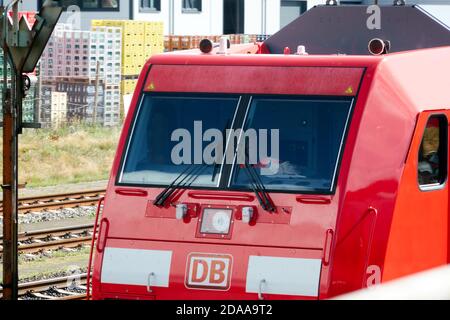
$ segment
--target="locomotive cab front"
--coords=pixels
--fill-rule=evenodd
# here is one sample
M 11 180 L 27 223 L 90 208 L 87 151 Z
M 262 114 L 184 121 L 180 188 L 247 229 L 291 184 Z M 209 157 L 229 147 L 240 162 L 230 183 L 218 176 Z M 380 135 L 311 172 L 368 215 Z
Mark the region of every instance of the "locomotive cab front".
M 287 66 L 277 66 L 272 57 L 253 59 L 249 57 L 213 57 L 210 65 L 185 65 L 183 56 L 172 56 L 168 65 L 164 57 L 150 59 L 148 72 L 141 75 L 141 92 L 134 97 L 135 109 L 130 111 L 103 211 L 99 238 L 101 263 L 96 265 L 94 281 L 102 288 L 93 295 L 166 299 L 179 298 L 198 299 L 319 298 L 321 286 L 326 287 L 339 199 L 339 171 L 364 69 L 360 67 L 337 68 L 332 66 L 301 66 L 295 58 L 289 59 Z
M 370 56 L 365 53 L 373 32 L 365 30 L 362 36 L 343 40 L 339 33 L 328 32 L 338 28 L 342 34 L 353 34 L 355 20 L 366 26 L 364 6 L 318 6 L 258 47 L 258 54 L 177 53 L 151 57 L 142 71 L 124 126 L 110 178 L 98 228 L 92 284 L 94 299 L 324 299 L 450 262 L 448 197 L 448 137 L 449 97 L 447 85 L 450 68 L 449 30 L 417 6 L 381 7 L 388 21 L 411 24 L 415 31 L 403 37 L 397 26 L 387 22 L 379 36 L 390 40 L 400 53 Z M 296 55 L 280 54 L 287 43 L 297 41 L 299 35 L 310 47 Z M 308 33 L 316 27 L 326 28 L 330 42 Z M 433 132 L 432 147 L 422 143 Z M 436 37 L 427 37 L 426 27 L 432 29 Z M 398 18 L 410 13 L 409 19 Z

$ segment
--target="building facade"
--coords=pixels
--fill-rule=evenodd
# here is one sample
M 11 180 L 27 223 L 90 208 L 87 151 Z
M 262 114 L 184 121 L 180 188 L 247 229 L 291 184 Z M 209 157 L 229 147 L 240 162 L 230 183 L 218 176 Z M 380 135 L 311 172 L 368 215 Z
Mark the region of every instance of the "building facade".
M 68 10 L 61 16 L 61 22 L 79 25 L 82 29 L 89 30 L 91 19 L 123 19 L 157 21 L 164 22 L 165 34 L 184 35 L 244 34 L 273 34 L 313 6 L 320 4 L 324 4 L 327 0 L 60 0 Z M 407 3 L 424 4 L 449 4 L 450 0 L 406 0 Z M 37 10 L 42 0 L 27 0 L 22 4 L 23 10 Z M 341 0 L 341 4 L 372 4 L 375 0 Z M 392 4 L 394 0 L 378 0 L 379 4 Z

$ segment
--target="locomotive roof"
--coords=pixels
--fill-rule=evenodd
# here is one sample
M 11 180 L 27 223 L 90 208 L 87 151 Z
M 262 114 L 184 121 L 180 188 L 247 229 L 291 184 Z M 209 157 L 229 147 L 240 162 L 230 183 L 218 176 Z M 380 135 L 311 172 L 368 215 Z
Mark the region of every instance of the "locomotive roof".
M 429 5 L 379 6 L 380 10 L 379 29 L 369 29 L 367 24 L 371 13 L 367 13 L 369 6 L 355 5 L 335 6 L 325 5 L 315 7 L 308 11 L 265 41 L 266 48 L 272 53 L 283 53 L 284 47 L 289 47 L 293 53 L 299 45 L 304 45 L 309 54 L 328 54 L 369 55 L 368 44 L 371 39 L 377 38 L 390 41 L 391 45 L 390 52 L 397 52 L 443 46 L 450 46 L 450 5 Z M 372 28 L 373 24 L 369 23 Z

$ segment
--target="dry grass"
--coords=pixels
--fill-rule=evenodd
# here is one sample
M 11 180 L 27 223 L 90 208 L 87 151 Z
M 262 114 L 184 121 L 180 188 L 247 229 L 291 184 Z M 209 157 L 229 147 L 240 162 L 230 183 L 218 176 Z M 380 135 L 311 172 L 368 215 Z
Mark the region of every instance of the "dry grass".
M 110 128 L 82 126 L 80 127 L 67 127 L 56 130 L 44 129 L 26 129 L 19 139 L 19 183 L 26 183 L 30 187 L 46 186 L 82 182 L 95 181 L 107 179 L 109 175 L 120 132 L 120 128 Z

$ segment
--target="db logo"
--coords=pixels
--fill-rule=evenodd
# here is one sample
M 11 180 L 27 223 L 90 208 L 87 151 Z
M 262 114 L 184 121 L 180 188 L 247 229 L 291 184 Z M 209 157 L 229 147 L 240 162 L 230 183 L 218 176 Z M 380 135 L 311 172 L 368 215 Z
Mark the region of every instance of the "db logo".
M 200 254 L 191 254 L 188 256 L 186 278 L 186 285 L 188 288 L 205 289 L 227 290 L 230 288 L 232 263 L 232 256 L 228 255 Z

